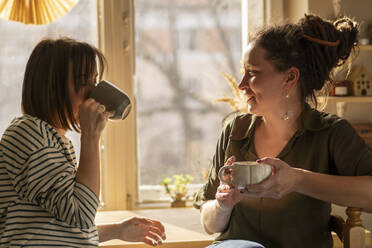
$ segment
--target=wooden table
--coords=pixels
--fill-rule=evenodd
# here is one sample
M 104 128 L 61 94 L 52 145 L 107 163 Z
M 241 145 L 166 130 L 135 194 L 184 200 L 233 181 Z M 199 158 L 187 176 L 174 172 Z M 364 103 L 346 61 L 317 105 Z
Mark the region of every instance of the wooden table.
M 167 240 L 163 243 L 162 248 L 203 248 L 210 244 L 218 234 L 210 235 L 206 234 L 201 225 L 200 220 L 200 215 L 199 210 L 188 207 L 186 208 L 176 208 L 154 209 L 150 209 L 126 211 L 102 211 L 97 213 L 96 220 L 97 224 L 116 222 L 129 217 L 136 216 L 145 217 L 159 220 L 164 224 L 167 236 Z M 100 244 L 100 247 L 105 248 L 148 248 L 151 246 L 141 243 L 126 242 L 118 240 L 112 240 Z M 335 233 L 331 233 L 334 241 L 334 248 L 342 248 L 343 246 Z M 367 231 L 365 244 L 368 248 L 371 244 L 371 233 Z
M 199 210 L 192 208 L 174 208 L 170 209 L 150 209 L 126 211 L 102 211 L 97 213 L 96 220 L 97 224 L 116 222 L 128 217 L 137 216 L 160 220 L 165 227 L 167 238 L 161 247 L 168 248 L 203 248 L 212 243 L 212 242 L 217 235 L 209 235 L 205 233 L 200 223 L 200 217 Z M 105 248 L 148 248 L 151 246 L 141 243 L 126 242 L 118 240 L 111 240 L 100 244 L 100 247 Z

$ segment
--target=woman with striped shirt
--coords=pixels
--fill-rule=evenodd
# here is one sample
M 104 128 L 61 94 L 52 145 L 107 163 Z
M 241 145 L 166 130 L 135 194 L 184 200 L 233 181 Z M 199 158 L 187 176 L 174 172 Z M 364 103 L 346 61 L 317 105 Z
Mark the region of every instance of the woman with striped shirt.
M 100 184 L 99 155 L 99 139 L 109 117 L 105 107 L 92 99 L 87 97 L 104 71 L 105 58 L 99 50 L 86 43 L 67 38 L 55 39 L 47 39 L 40 42 L 34 49 L 27 63 L 23 84 L 22 97 L 22 116 L 14 119 L 4 133 L 0 143 L 0 247 L 17 247 L 22 246 L 45 247 L 97 247 L 99 242 L 115 239 L 144 242 L 151 245 L 160 244 L 165 237 L 163 225 L 158 221 L 140 218 L 125 219 L 119 223 L 95 226 L 94 220 L 99 203 Z M 78 166 L 72 144 L 65 136 L 66 131 L 71 129 L 81 133 L 81 145 L 80 160 Z

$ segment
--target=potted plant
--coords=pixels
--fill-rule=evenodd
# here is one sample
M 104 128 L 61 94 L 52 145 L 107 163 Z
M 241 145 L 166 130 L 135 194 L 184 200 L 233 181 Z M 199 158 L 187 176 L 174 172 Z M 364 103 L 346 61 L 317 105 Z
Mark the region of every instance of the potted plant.
M 188 200 L 190 196 L 187 193 L 187 186 L 193 179 L 193 177 L 188 174 L 176 174 L 171 177 L 167 177 L 163 179 L 162 183 L 161 183 L 165 188 L 166 193 L 170 196 L 171 200 L 171 207 L 185 207 L 186 205 L 186 200 Z

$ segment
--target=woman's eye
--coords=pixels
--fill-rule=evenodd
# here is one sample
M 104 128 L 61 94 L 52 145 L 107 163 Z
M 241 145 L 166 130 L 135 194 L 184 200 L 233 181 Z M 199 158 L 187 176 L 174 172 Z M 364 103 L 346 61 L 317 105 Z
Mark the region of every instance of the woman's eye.
M 257 71 L 250 70 L 246 70 L 245 73 L 246 73 L 250 76 L 255 76 L 257 72 Z

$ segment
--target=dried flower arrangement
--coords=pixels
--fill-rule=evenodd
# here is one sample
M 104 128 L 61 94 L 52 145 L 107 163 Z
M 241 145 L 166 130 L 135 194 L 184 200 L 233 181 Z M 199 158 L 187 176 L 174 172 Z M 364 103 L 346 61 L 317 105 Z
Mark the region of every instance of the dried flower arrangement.
M 220 72 L 223 76 L 228 82 L 233 92 L 234 97 L 229 97 L 225 96 L 216 100 L 218 102 L 225 102 L 229 104 L 236 113 L 247 113 L 248 111 L 248 105 L 246 101 L 246 98 L 243 91 L 239 90 L 238 85 L 238 84 L 235 79 L 230 75 L 224 72 Z

